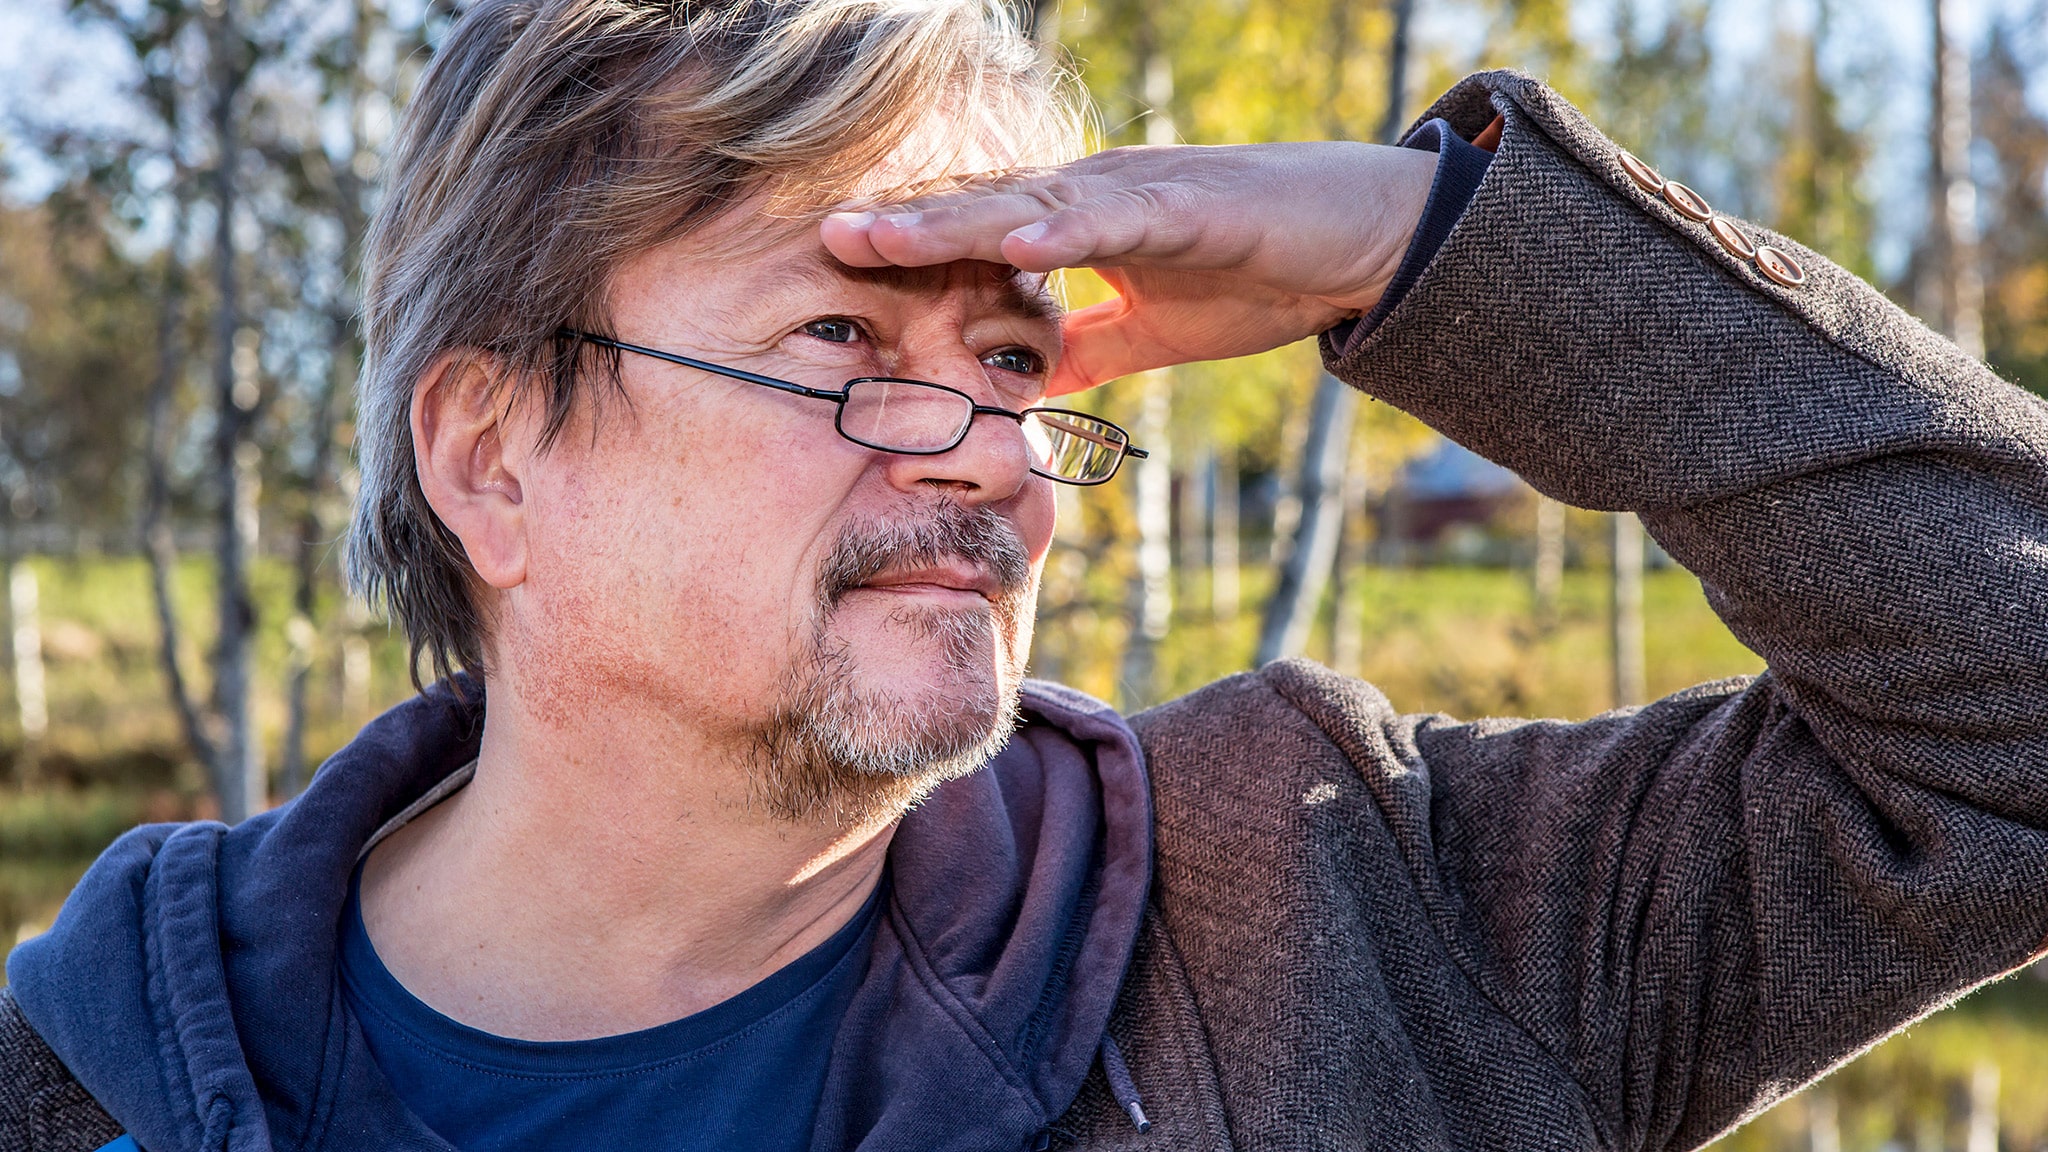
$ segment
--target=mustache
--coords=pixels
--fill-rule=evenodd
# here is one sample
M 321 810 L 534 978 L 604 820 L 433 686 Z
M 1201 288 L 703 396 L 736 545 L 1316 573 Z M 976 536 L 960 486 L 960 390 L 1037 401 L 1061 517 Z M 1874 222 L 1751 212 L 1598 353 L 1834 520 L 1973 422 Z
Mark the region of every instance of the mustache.
M 1030 562 L 1022 541 L 1007 520 L 989 508 L 968 508 L 947 499 L 927 505 L 917 516 L 850 522 L 841 532 L 821 571 L 819 591 L 822 604 L 831 609 L 849 592 L 886 573 L 900 569 L 930 566 L 954 560 L 964 561 L 994 578 L 1001 601 L 1013 601 L 1029 589 Z

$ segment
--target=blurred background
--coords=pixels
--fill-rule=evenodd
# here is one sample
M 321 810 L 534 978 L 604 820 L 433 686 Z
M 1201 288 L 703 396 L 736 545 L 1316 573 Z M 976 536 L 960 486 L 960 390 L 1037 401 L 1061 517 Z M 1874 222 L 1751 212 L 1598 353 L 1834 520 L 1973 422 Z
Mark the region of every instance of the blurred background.
M 0 944 L 42 932 L 93 855 L 135 822 L 246 814 L 285 800 L 369 717 L 412 692 L 402 639 L 341 588 L 337 539 L 353 489 L 354 270 L 391 125 L 454 12 L 419 0 L 0 0 Z M 1543 75 L 1628 147 L 1729 211 L 1772 225 L 1831 255 L 2024 388 L 2048 389 L 2048 0 L 1041 0 L 1018 15 L 1090 90 L 1104 143 L 1390 137 L 1467 70 L 1512 65 Z M 1405 416 L 1323 378 L 1310 346 L 1125 380 L 1088 397 L 1154 452 L 1111 486 L 1061 492 L 1063 528 L 1045 581 L 1034 669 L 1134 709 L 1279 656 L 1303 653 L 1379 683 L 1403 710 L 1580 717 L 1760 666 L 1632 519 L 1565 509 Z M 2048 1150 L 2048 968 L 2009 977 L 1887 1043 L 1723 1141 L 1738 1149 Z

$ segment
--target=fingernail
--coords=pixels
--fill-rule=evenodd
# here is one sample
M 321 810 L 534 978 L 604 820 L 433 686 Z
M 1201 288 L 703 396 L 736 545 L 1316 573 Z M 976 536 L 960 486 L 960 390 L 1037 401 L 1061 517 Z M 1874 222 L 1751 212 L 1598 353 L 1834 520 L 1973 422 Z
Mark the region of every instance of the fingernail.
M 921 219 L 921 212 L 915 211 L 894 213 L 882 216 L 879 221 L 900 229 L 912 227 L 919 223 Z
M 857 230 L 864 230 L 873 224 L 877 218 L 875 213 L 867 211 L 833 212 L 829 217 Z
M 1035 243 L 1044 236 L 1048 229 L 1048 223 L 1041 221 L 1018 228 L 1010 233 L 1009 237 L 1027 244 Z

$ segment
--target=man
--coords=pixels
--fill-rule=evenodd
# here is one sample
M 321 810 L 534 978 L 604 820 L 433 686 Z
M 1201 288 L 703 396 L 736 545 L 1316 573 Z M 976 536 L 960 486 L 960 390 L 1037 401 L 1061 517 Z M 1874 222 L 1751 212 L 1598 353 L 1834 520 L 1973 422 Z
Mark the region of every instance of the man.
M 148 1149 L 937 1148 L 1694 1148 L 1905 1021 L 2035 955 L 2048 924 L 2048 412 L 1795 242 L 1729 219 L 1610 142 L 1533 79 L 1488 73 L 1454 88 L 1399 150 L 1348 144 L 1118 150 L 1073 161 L 1071 123 L 1028 47 L 963 0 L 636 5 L 614 0 L 496 0 L 462 18 L 409 110 L 371 252 L 354 570 L 448 681 L 373 723 L 292 804 L 239 825 L 140 828 L 108 850 L 49 933 L 15 952 L 0 1037 L 9 1146 Z M 1132 449 L 1120 430 L 1045 399 L 1161 363 L 1248 353 L 1319 333 L 1331 369 L 1578 504 L 1636 510 L 1771 671 L 1575 725 L 1400 716 L 1371 687 L 1287 661 L 1125 721 L 1068 689 L 1021 681 L 1057 482 L 1101 482 Z M 1038 277 L 1055 267 L 1101 268 L 1121 299 L 1061 319 Z

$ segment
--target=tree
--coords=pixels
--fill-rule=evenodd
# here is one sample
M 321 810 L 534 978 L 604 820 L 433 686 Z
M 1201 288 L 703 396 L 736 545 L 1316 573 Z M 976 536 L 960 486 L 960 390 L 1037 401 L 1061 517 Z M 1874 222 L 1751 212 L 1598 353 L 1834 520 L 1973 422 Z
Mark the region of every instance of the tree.
M 1985 353 L 1983 312 L 1984 290 L 1978 245 L 1979 231 L 1977 192 L 1971 165 L 1972 125 L 1970 57 L 1954 24 L 1953 0 L 1929 0 L 1931 57 L 1927 179 L 1927 230 L 1920 254 L 1915 299 L 1921 311 L 1971 355 L 1981 358 Z
M 279 785 L 286 796 L 297 793 L 306 779 L 306 737 L 324 554 L 339 525 L 325 506 L 335 490 L 337 462 L 346 458 L 342 407 L 352 396 L 363 347 L 354 319 L 360 292 L 357 276 L 371 211 L 382 124 L 390 123 L 428 55 L 429 21 L 397 28 L 371 0 L 351 0 L 345 18 L 308 56 L 310 104 L 340 126 L 323 141 L 274 125 L 257 144 L 271 167 L 283 174 L 286 193 L 298 216 L 331 224 L 335 233 L 307 276 L 303 299 L 326 346 L 322 365 L 311 374 L 294 414 L 303 463 L 292 478 L 298 506 L 291 548 L 294 580 L 293 613 L 287 626 L 291 657 Z
M 306 0 L 155 0 L 140 8 L 105 0 L 71 0 L 75 19 L 117 32 L 128 46 L 136 74 L 130 128 L 83 142 L 57 128 L 44 134 L 42 149 L 53 157 L 98 156 L 94 163 L 74 162 L 61 196 L 85 206 L 82 218 L 126 259 L 153 302 L 154 320 L 131 328 L 154 335 L 146 366 L 120 376 L 146 395 L 123 427 L 142 443 L 138 514 L 151 569 L 167 692 L 190 750 L 205 765 L 225 819 L 239 819 L 263 805 L 269 780 L 255 727 L 254 650 L 259 625 L 249 584 L 264 512 L 293 512 L 294 647 L 283 758 L 287 792 L 303 779 L 308 679 L 337 463 L 346 456 L 338 435 L 357 360 L 353 271 L 367 223 L 378 135 L 416 70 L 424 25 L 394 26 L 377 0 L 357 0 L 344 10 Z M 210 525 L 216 614 L 205 682 L 189 676 L 179 656 L 188 628 L 175 609 L 176 528 L 197 512 Z M 119 396 L 119 387 L 100 385 L 89 394 Z
M 1345 518 L 1346 477 L 1358 399 L 1356 391 L 1325 371 L 1318 376 L 1307 443 L 1301 462 L 1297 490 L 1301 511 L 1285 551 L 1278 581 L 1264 611 L 1255 662 L 1261 665 L 1302 652 L 1338 556 Z M 1387 51 L 1387 94 L 1378 134 L 1383 143 L 1395 143 L 1403 128 L 1413 0 L 1391 0 L 1392 19 Z M 1329 138 L 1345 136 L 1336 110 L 1336 92 L 1353 36 L 1348 9 L 1338 5 L 1332 9 L 1330 44 L 1331 92 L 1327 98 Z
M 211 706 L 216 722 L 211 770 L 223 820 L 232 824 L 263 808 L 268 785 L 255 739 L 252 687 L 256 613 L 247 568 L 257 542 L 257 471 L 261 450 L 250 440 L 262 394 L 258 334 L 244 327 L 243 289 L 236 233 L 242 197 L 240 165 L 244 151 L 242 98 L 260 49 L 250 40 L 235 2 L 219 0 L 200 9 L 207 48 L 205 115 L 213 155 L 206 181 L 213 226 L 210 262 L 214 293 L 210 351 L 214 430 L 211 458 L 216 499 L 214 548 L 217 613 Z
M 1171 444 L 1172 370 L 1160 369 L 1141 374 L 1142 401 L 1134 433 L 1140 443 L 1150 445 L 1148 457 L 1134 464 L 1133 491 L 1138 532 L 1136 572 L 1132 581 L 1122 679 L 1124 702 L 1143 707 L 1159 697 L 1155 648 L 1169 629 L 1173 610 L 1170 535 L 1172 472 Z M 1159 46 L 1154 12 L 1144 11 L 1144 97 L 1148 110 L 1144 130 L 1146 144 L 1160 146 L 1178 142 L 1171 114 L 1174 88 L 1171 57 Z
M 1992 174 L 1981 184 L 1989 234 L 1999 239 L 1984 250 L 1984 324 L 1987 358 L 2000 372 L 2038 393 L 2048 394 L 2048 121 L 2029 100 L 2028 79 L 2043 74 L 2044 56 L 2039 36 L 2043 10 L 2037 10 L 2033 45 L 2017 19 L 1994 24 L 1975 71 L 1975 131 L 1994 159 Z

